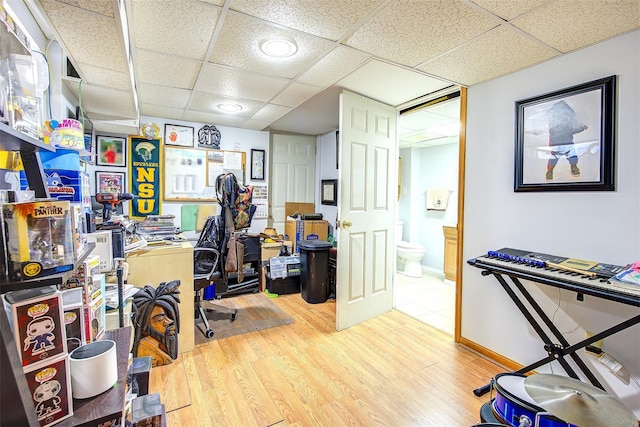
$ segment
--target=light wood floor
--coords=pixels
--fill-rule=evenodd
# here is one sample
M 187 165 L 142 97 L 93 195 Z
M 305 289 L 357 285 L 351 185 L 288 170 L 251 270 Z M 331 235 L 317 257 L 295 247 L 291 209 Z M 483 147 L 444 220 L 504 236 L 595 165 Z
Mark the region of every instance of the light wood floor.
M 491 378 L 505 369 L 454 343 L 451 337 L 396 310 L 340 332 L 335 332 L 335 301 L 309 305 L 297 294 L 280 296 L 273 301 L 296 320 L 292 324 L 210 342 L 182 355 L 172 364 L 152 369 L 150 392 L 159 392 L 167 412 L 167 426 L 457 426 L 471 426 L 480 422 L 479 411 L 490 395 L 476 397 L 471 390 L 487 383 Z

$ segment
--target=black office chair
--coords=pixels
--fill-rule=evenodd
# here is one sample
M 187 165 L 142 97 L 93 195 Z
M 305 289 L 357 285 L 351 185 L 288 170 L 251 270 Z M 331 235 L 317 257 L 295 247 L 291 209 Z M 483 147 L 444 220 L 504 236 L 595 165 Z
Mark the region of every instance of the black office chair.
M 196 320 L 201 319 L 205 329 L 203 329 L 196 321 L 196 326 L 200 329 L 206 338 L 210 338 L 214 335 L 214 331 L 210 328 L 206 312 L 215 312 L 229 315 L 232 322 L 237 318 L 237 310 L 229 308 L 203 300 L 204 289 L 212 285 L 221 286 L 223 283 L 223 275 L 220 269 L 220 255 L 219 246 L 224 236 L 220 236 L 219 227 L 220 217 L 210 215 L 207 219 L 194 250 L 194 289 L 195 293 L 194 300 L 195 316 Z

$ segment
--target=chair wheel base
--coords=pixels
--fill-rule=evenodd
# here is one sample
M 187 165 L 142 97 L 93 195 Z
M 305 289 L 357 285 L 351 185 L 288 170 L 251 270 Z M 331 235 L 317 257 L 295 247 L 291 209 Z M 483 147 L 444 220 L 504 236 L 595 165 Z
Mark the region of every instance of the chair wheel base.
M 206 338 L 210 338 L 214 336 L 214 331 L 210 329 L 209 329 L 204 333 L 206 334 L 204 334 Z
M 237 317 L 237 312 L 233 312 L 231 315 L 231 321 L 235 321 Z

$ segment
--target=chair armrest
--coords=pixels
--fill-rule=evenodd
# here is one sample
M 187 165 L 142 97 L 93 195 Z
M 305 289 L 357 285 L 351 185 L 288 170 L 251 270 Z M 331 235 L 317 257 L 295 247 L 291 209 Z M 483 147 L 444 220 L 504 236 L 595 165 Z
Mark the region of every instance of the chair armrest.
M 213 248 L 195 247 L 194 250 L 194 264 L 200 255 L 204 256 L 213 260 L 212 264 L 212 268 L 208 272 L 199 274 L 194 274 L 194 279 L 199 279 L 210 278 L 215 272 L 219 262 L 220 257 L 220 253 L 217 249 Z M 212 254 L 207 257 L 206 253 Z

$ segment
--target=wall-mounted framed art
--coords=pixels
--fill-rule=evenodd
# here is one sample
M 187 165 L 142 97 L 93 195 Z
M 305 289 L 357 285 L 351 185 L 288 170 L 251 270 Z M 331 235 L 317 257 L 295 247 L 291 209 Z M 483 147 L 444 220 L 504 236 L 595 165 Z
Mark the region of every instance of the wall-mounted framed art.
M 519 192 L 542 191 L 615 191 L 614 179 L 615 175 L 614 164 L 616 91 L 616 75 L 608 77 L 516 102 L 515 184 L 514 191 Z
M 328 205 L 337 206 L 337 179 L 331 179 L 327 180 L 321 180 L 321 204 Z
M 95 173 L 96 193 L 100 193 L 103 192 L 120 194 L 126 192 L 126 176 L 125 172 L 100 171 L 96 171 Z
M 126 150 L 125 148 L 126 138 L 108 136 L 96 135 L 96 164 L 102 166 L 117 166 L 122 167 L 126 166 Z
M 194 128 L 189 126 L 176 125 L 172 124 L 165 124 L 165 134 L 164 141 L 166 145 L 171 145 L 187 147 L 193 147 L 194 143 Z
M 255 149 L 251 149 L 251 168 L 250 175 L 252 180 L 265 180 L 265 150 Z

